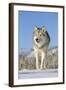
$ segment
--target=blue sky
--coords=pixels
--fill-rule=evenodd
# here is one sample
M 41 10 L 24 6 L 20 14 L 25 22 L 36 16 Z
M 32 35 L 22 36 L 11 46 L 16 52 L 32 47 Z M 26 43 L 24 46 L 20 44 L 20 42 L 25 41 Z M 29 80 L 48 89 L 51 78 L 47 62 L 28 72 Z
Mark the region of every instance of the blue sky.
M 52 47 L 58 46 L 58 13 L 54 12 L 39 12 L 25 11 L 19 11 L 18 16 L 18 18 L 19 22 L 18 20 L 19 25 L 18 23 L 19 35 L 19 52 L 21 48 L 23 48 L 27 50 L 30 50 L 32 47 L 32 36 L 34 29 L 35 26 L 40 27 L 45 26 L 47 31 L 48 31 L 49 35 L 50 35 L 51 41 L 49 47 L 49 48 Z

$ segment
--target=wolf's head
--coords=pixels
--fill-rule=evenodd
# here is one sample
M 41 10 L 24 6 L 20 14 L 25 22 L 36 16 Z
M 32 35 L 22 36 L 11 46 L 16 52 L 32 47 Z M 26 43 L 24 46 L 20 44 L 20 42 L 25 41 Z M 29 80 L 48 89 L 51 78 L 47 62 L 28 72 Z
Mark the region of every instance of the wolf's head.
M 35 43 L 37 47 L 38 46 L 40 48 L 47 44 L 48 45 L 50 41 L 50 37 L 48 33 L 45 28 L 46 27 L 38 28 L 40 27 L 35 27 L 34 30 L 33 39 L 34 45 Z

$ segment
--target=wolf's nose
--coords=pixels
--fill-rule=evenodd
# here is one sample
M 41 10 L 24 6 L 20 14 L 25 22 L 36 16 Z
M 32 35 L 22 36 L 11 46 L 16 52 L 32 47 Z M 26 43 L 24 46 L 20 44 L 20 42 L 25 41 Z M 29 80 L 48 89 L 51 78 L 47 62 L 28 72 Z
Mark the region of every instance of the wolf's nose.
M 35 40 L 38 41 L 38 38 Z
M 36 41 L 39 42 L 39 40 L 40 39 L 36 38 Z

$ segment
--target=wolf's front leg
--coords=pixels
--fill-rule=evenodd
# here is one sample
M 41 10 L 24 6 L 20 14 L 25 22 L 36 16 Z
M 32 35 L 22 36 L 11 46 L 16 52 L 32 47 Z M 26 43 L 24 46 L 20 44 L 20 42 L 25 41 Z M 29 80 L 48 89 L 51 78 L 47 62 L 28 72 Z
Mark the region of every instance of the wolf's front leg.
M 43 66 L 43 62 L 45 58 L 45 53 L 43 51 L 41 54 L 41 63 L 40 68 L 41 70 Z M 44 69 L 45 67 L 45 61 L 44 63 Z
M 35 53 L 36 59 L 36 69 L 39 69 L 38 57 L 38 53 L 37 52 Z

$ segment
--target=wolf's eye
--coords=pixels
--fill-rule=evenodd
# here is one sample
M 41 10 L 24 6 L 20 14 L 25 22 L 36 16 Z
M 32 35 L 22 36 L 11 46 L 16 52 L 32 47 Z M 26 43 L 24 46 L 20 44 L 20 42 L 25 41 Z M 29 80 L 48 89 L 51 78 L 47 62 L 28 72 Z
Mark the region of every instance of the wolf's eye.
M 42 35 L 45 36 L 45 34 Z

